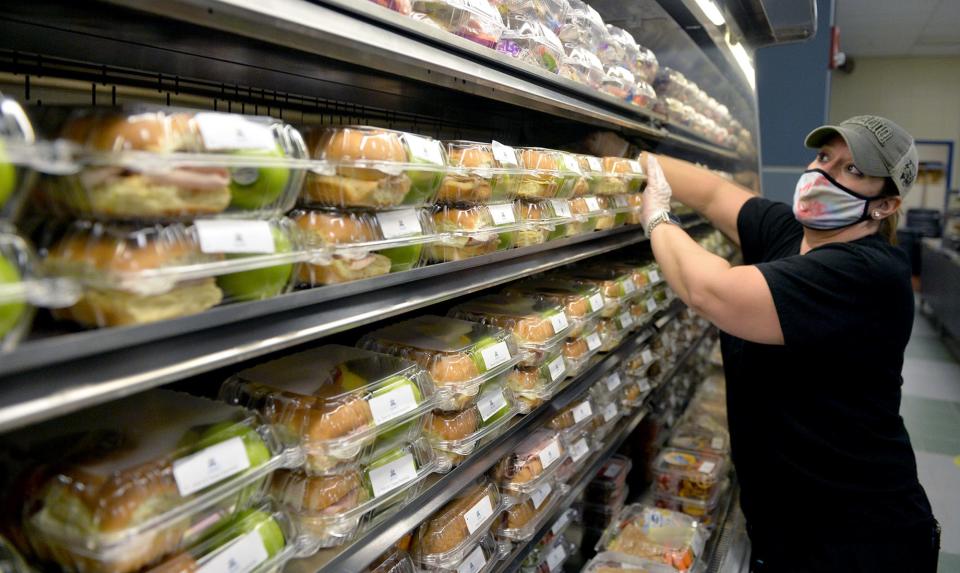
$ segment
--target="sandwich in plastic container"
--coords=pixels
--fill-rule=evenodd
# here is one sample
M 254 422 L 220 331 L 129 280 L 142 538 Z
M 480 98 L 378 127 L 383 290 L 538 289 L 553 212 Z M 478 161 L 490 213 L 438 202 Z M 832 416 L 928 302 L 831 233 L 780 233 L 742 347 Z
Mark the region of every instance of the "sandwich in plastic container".
M 258 500 L 270 473 L 281 467 L 291 467 L 303 462 L 299 450 L 285 449 L 275 431 L 248 410 L 168 390 L 150 390 L 4 436 L 18 459 L 35 461 L 29 488 L 22 496 L 23 530 L 37 558 L 76 573 L 130 573 L 155 564 L 168 555 L 195 542 L 230 515 Z
M 544 243 L 551 239 L 556 237 L 555 232 L 558 227 L 566 224 L 570 219 L 557 215 L 556 211 L 552 202 L 548 201 L 535 202 L 517 201 L 516 205 L 520 220 L 528 225 L 517 232 L 517 247 L 526 247 Z
M 593 557 L 584 567 L 581 573 L 676 573 L 676 569 L 665 564 L 639 558 L 633 558 L 622 554 L 603 552 Z
M 595 266 L 578 268 L 565 274 L 576 280 L 587 282 L 600 288 L 605 299 L 605 306 L 602 314 L 603 318 L 610 318 L 620 313 L 624 305 L 631 299 L 639 295 L 639 290 L 630 271 L 604 266 L 597 265 Z
M 572 194 L 573 197 L 579 197 L 591 195 L 596 195 L 598 186 L 603 176 L 603 163 L 601 158 L 595 156 L 582 154 L 577 154 L 576 157 L 583 177 L 578 181 Z
M 502 500 L 497 487 L 486 479 L 480 479 L 462 492 L 419 526 L 414 537 L 414 544 L 412 554 L 414 560 L 420 568 L 454 568 L 470 556 L 475 547 L 488 533 L 502 509 Z
M 60 138 L 75 145 L 76 174 L 56 178 L 50 192 L 56 206 L 75 216 L 105 220 L 189 220 L 204 217 L 266 218 L 280 216 L 292 207 L 304 177 L 306 149 L 302 136 L 294 128 L 274 118 L 192 110 L 159 111 L 156 107 L 137 105 L 114 110 L 80 108 L 61 127 Z
M 618 210 L 615 206 L 612 197 L 606 197 L 600 196 L 596 198 L 602 210 L 597 218 L 595 230 L 600 231 L 608 230 L 616 227 L 622 224 L 622 220 L 618 221 Z
M 669 440 L 669 446 L 676 448 L 706 453 L 724 457 L 729 454 L 730 447 L 729 442 L 729 435 L 725 428 L 717 426 L 709 417 L 685 416 L 674 429 Z
M 515 204 L 510 202 L 493 205 L 437 205 L 433 208 L 431 217 L 434 230 L 440 235 L 437 241 L 427 246 L 425 250 L 426 259 L 433 262 L 446 262 L 463 260 L 512 248 L 516 245 L 518 231 L 527 228 L 527 224 L 520 220 Z
M 500 52 L 553 73 L 558 73 L 564 56 L 564 52 L 562 44 L 556 35 L 549 27 L 537 20 L 521 14 L 512 14 L 506 20 L 507 28 L 502 34 L 496 48 Z
M 560 351 L 548 356 L 539 367 L 517 367 L 509 375 L 507 379 L 508 386 L 515 394 L 520 412 L 525 414 L 549 400 L 564 386 L 567 375 L 567 365 Z
M 597 396 L 597 413 L 594 418 L 592 424 L 593 428 L 592 433 L 596 439 L 602 439 L 609 434 L 609 433 L 626 413 L 626 410 L 622 404 L 620 396 L 624 390 L 616 390 L 613 399 L 603 397 L 604 391 L 597 390 L 600 384 L 607 386 L 619 381 L 619 377 L 615 377 L 611 375 L 601 382 L 594 386 L 595 396 Z M 624 386 L 619 386 L 619 388 L 624 388 Z
M 501 491 L 513 498 L 531 493 L 543 484 L 551 481 L 567 455 L 561 435 L 557 430 L 541 428 L 532 432 L 519 443 L 511 453 L 502 458 L 493 469 L 493 476 L 500 485 Z
M 607 33 L 602 18 L 596 10 L 581 0 L 569 0 L 570 9 L 565 13 L 564 22 L 557 34 L 565 46 L 581 47 L 591 53 L 596 53 Z
M 691 571 L 702 553 L 706 540 L 703 529 L 692 517 L 680 513 L 639 504 L 632 504 L 624 507 L 616 521 L 607 528 L 597 546 L 597 551 L 609 551 L 611 559 L 622 556 L 645 559 L 671 566 L 673 570 L 681 573 Z
M 264 363 L 236 374 L 224 383 L 219 393 L 222 400 L 260 411 L 290 441 L 299 444 L 306 456 L 305 471 L 312 474 L 343 473 L 395 442 L 411 440 L 419 435 L 421 417 L 437 403 L 433 381 L 417 363 L 394 356 L 346 346 L 326 345 Z
M 20 105 L 14 100 L 0 94 L 0 220 L 12 220 L 16 219 L 31 187 L 35 174 L 31 166 L 37 158 L 36 139 L 30 120 Z
M 487 533 L 478 540 L 475 545 L 466 555 L 462 561 L 449 567 L 439 566 L 424 566 L 419 570 L 423 573 L 488 573 L 497 567 L 503 556 L 501 549 L 491 533 Z
M 725 458 L 695 451 L 666 448 L 658 456 L 652 466 L 655 485 L 654 492 L 692 499 L 709 500 L 720 487 L 726 475 L 727 463 Z
M 597 90 L 601 87 L 605 74 L 602 64 L 595 54 L 585 47 L 575 45 L 567 49 L 567 55 L 563 57 L 562 64 L 559 71 L 560 75 L 581 84 Z
M 556 477 L 558 481 L 569 483 L 572 478 L 579 473 L 589 459 L 591 452 L 598 448 L 598 443 L 592 434 L 592 427 L 594 421 L 593 418 L 585 430 L 579 434 L 573 435 L 565 435 L 564 440 L 568 455 L 563 461 L 557 472 Z
M 563 351 L 564 358 L 566 362 L 568 371 L 568 376 L 577 376 L 590 363 L 590 359 L 601 350 L 603 343 L 600 333 L 596 325 L 591 325 L 587 330 L 583 332 L 578 336 L 569 338 L 564 342 Z
M 613 195 L 631 193 L 639 193 L 646 179 L 644 172 L 638 161 L 630 159 L 617 157 L 604 157 L 602 161 L 603 175 L 595 191 L 597 195 Z
M 520 542 L 529 541 L 541 527 L 557 505 L 566 490 L 566 486 L 550 480 L 546 480 L 526 495 L 522 495 L 510 500 L 508 505 L 500 515 L 499 526 L 496 534 L 498 538 L 512 542 Z
M 516 198 L 519 181 L 519 159 L 514 149 L 498 142 L 484 143 L 458 140 L 444 142 L 449 167 L 438 192 L 437 201 L 444 203 L 475 203 L 504 202 Z
M 499 12 L 486 0 L 412 0 L 414 15 L 421 14 L 445 30 L 466 39 L 490 48 L 495 48 L 506 27 Z
M 503 291 L 506 295 L 511 296 L 521 294 L 532 295 L 562 305 L 571 328 L 567 335 L 571 337 L 582 336 L 600 315 L 603 310 L 605 303 L 602 293 L 599 287 L 580 281 L 568 280 L 552 277 L 538 277 L 521 281 L 508 286 Z
M 410 555 L 405 549 L 401 549 L 399 545 L 395 545 L 383 554 L 362 573 L 417 573 L 417 570 Z M 405 537 L 412 538 L 412 535 L 408 533 Z
M 588 396 L 585 397 L 568 405 L 559 412 L 547 423 L 547 427 L 560 432 L 564 439 L 568 440 L 581 434 L 585 429 L 589 428 L 596 414 L 596 403 Z
M 563 180 L 561 171 L 563 159 L 559 151 L 549 149 L 532 147 L 517 148 L 521 168 L 525 170 L 525 174 L 521 176 L 518 191 L 518 196 L 523 199 L 536 200 L 556 197 Z

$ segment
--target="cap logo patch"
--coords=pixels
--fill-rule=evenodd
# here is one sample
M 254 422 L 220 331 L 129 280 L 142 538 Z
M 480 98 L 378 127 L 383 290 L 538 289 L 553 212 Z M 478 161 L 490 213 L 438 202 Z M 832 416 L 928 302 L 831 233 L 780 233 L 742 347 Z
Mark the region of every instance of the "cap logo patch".
M 905 187 L 909 187 L 915 179 L 916 173 L 916 168 L 912 159 L 906 162 L 900 174 L 900 180 L 901 184 Z
M 869 116 L 860 116 L 849 119 L 845 123 L 857 124 L 865 128 L 874 134 L 880 144 L 884 145 L 893 135 L 892 131 L 886 123 L 880 118 Z

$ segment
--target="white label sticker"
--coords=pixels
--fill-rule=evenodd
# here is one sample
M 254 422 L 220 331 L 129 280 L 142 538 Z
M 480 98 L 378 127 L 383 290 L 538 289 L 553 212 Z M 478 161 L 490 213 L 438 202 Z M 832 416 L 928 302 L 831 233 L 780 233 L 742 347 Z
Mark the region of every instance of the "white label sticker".
M 559 568 L 567 557 L 564 547 L 561 545 L 556 545 L 546 556 L 546 562 L 551 573 Z
M 607 377 L 605 382 L 608 389 L 608 391 L 612 391 L 619 387 L 622 382 L 619 373 L 614 372 Z
M 569 324 L 565 313 L 561 311 L 557 314 L 551 315 L 550 319 L 554 330 L 555 334 L 559 334 L 568 328 Z
M 631 328 L 634 324 L 634 320 L 632 314 L 629 312 L 622 312 L 619 317 L 621 325 L 624 329 Z
M 384 239 L 390 239 L 402 237 L 418 235 L 422 234 L 422 228 L 416 209 L 405 209 L 396 211 L 388 211 L 377 213 L 377 217 Z
M 636 286 L 631 277 L 622 281 L 623 289 L 624 293 L 628 295 L 634 293 L 636 290 Z
M 651 389 L 651 387 L 648 379 L 646 378 L 642 378 L 637 383 L 639 387 L 641 392 L 645 392 Z
M 562 356 L 558 356 L 548 364 L 548 368 L 550 375 L 552 381 L 556 381 L 562 377 L 566 372 L 566 365 Z
M 712 461 L 704 461 L 698 469 L 699 472 L 707 474 L 711 473 L 716 467 L 716 463 Z
M 251 464 L 241 437 L 234 437 L 204 449 L 194 454 L 175 461 L 173 465 L 173 472 L 180 496 L 184 497 L 201 490 L 209 486 L 249 468 Z
M 633 159 L 627 161 L 630 166 L 632 171 L 636 174 L 642 174 L 643 172 L 641 167 L 638 161 L 636 160 L 631 160 Z
M 241 536 L 229 544 L 209 559 L 207 563 L 197 569 L 197 573 L 248 573 L 267 560 L 269 556 L 259 531 L 255 530 Z
M 590 306 L 593 312 L 601 311 L 604 307 L 604 299 L 600 293 L 590 296 L 589 301 Z
M 440 142 L 423 137 L 410 134 L 404 134 L 404 141 L 406 142 L 411 155 L 411 159 L 416 159 L 428 162 L 432 164 L 441 165 L 444 163 Z
M 564 218 L 572 218 L 572 213 L 568 201 L 564 199 L 551 199 L 550 202 L 557 217 Z
M 589 351 L 597 350 L 602 344 L 601 340 L 598 334 L 595 332 L 590 334 L 586 337 L 586 341 Z
M 202 253 L 212 254 L 228 253 L 255 254 L 269 254 L 275 252 L 275 242 L 269 223 L 265 221 L 217 220 L 198 220 L 194 222 Z
M 416 479 L 417 475 L 416 465 L 412 454 L 407 454 L 402 457 L 379 467 L 369 470 L 368 474 L 375 498 L 381 496 L 399 487 Z
M 628 199 L 622 195 L 618 195 L 613 198 L 616 207 L 621 208 L 625 208 L 629 206 Z
M 657 308 L 657 304 L 654 298 L 653 299 L 652 297 L 647 299 L 646 306 L 648 312 L 654 312 Z
M 587 442 L 586 438 L 582 438 L 570 446 L 570 452 L 571 458 L 574 463 L 579 462 L 589 451 L 589 445 Z
M 507 343 L 504 340 L 491 346 L 484 348 L 480 351 L 486 370 L 490 370 L 509 361 L 511 357 Z
M 502 391 L 498 389 L 488 391 L 481 395 L 477 402 L 477 407 L 479 411 L 482 421 L 486 422 L 490 418 L 508 405 L 506 400 Z
M 278 147 L 271 128 L 265 124 L 253 121 L 238 115 L 215 113 L 196 113 L 194 117 L 194 121 L 199 129 L 203 142 L 206 151 L 238 150 L 244 149 L 273 150 Z
M 585 197 L 584 200 L 587 207 L 590 212 L 600 211 L 601 209 L 598 199 L 592 196 L 590 197 Z
M 652 353 L 649 348 L 645 348 L 641 353 L 641 357 L 644 364 L 648 364 L 652 362 L 654 358 Z
M 456 569 L 456 573 L 476 573 L 482 570 L 487 563 L 482 546 L 477 546 L 470 554 Z
M 572 155 L 565 153 L 561 155 L 563 165 L 566 171 L 572 172 L 582 176 L 582 171 L 580 168 L 579 163 L 576 157 Z
M 603 169 L 601 160 L 597 157 L 593 156 L 587 156 L 587 160 L 590 170 L 596 172 L 602 172 Z
M 500 163 L 501 167 L 514 167 L 518 166 L 518 163 L 516 151 L 511 147 L 493 140 L 492 145 L 492 149 L 495 159 Z
M 573 408 L 573 414 L 574 422 L 578 423 L 592 416 L 592 411 L 591 404 L 587 401 L 585 401 Z
M 385 423 L 411 411 L 415 410 L 418 404 L 414 394 L 412 385 L 408 384 L 403 385 L 384 394 L 370 398 L 368 402 L 375 424 L 379 426 Z
M 604 421 L 609 422 L 615 418 L 618 412 L 617 410 L 616 403 L 609 403 L 605 408 L 603 412 Z
M 711 448 L 714 450 L 720 450 L 723 448 L 725 440 L 720 436 L 712 438 L 711 443 Z
M 488 209 L 495 225 L 504 225 L 516 223 L 516 219 L 513 204 L 497 204 L 493 205 L 489 205 Z
M 538 455 L 542 466 L 545 470 L 547 468 L 560 459 L 561 455 L 561 448 L 558 440 L 554 438 L 542 449 Z
M 554 536 L 559 535 L 570 521 L 570 517 L 568 511 L 564 511 L 551 527 L 551 532 Z
M 543 503 L 552 492 L 552 487 L 549 482 L 541 485 L 530 493 L 530 497 L 535 509 L 539 510 Z
M 660 276 L 657 270 L 651 270 L 648 274 L 649 280 L 650 278 L 651 283 L 656 283 L 661 281 Z
M 475 533 L 493 513 L 493 507 L 489 496 L 485 496 L 468 510 L 463 516 L 470 534 Z

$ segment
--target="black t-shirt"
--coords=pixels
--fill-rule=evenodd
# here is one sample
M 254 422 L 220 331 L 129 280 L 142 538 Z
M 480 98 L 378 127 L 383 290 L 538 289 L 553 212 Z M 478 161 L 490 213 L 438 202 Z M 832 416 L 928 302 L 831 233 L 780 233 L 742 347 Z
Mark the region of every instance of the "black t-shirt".
M 852 242 L 825 245 L 799 256 L 803 230 L 788 205 L 754 197 L 743 206 L 737 220 L 745 264 L 757 265 L 770 287 L 784 336 L 784 346 L 756 344 L 723 333 L 722 346 L 728 390 L 728 406 L 733 458 L 742 489 L 741 505 L 753 531 L 778 535 L 791 531 L 810 536 L 879 536 L 932 521 L 932 511 L 917 477 L 915 457 L 900 414 L 903 352 L 911 334 L 914 310 L 909 263 L 905 254 L 875 234 Z

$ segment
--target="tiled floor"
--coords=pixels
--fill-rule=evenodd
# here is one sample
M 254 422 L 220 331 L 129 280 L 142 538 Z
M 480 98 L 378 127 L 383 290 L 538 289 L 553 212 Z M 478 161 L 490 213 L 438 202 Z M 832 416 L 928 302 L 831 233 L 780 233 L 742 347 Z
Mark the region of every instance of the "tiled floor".
M 915 321 L 913 333 L 905 355 L 903 397 L 901 412 L 916 451 L 919 477 L 933 505 L 935 514 L 942 526 L 942 548 L 939 573 L 960 573 L 960 364 L 949 353 L 926 318 L 918 315 Z

